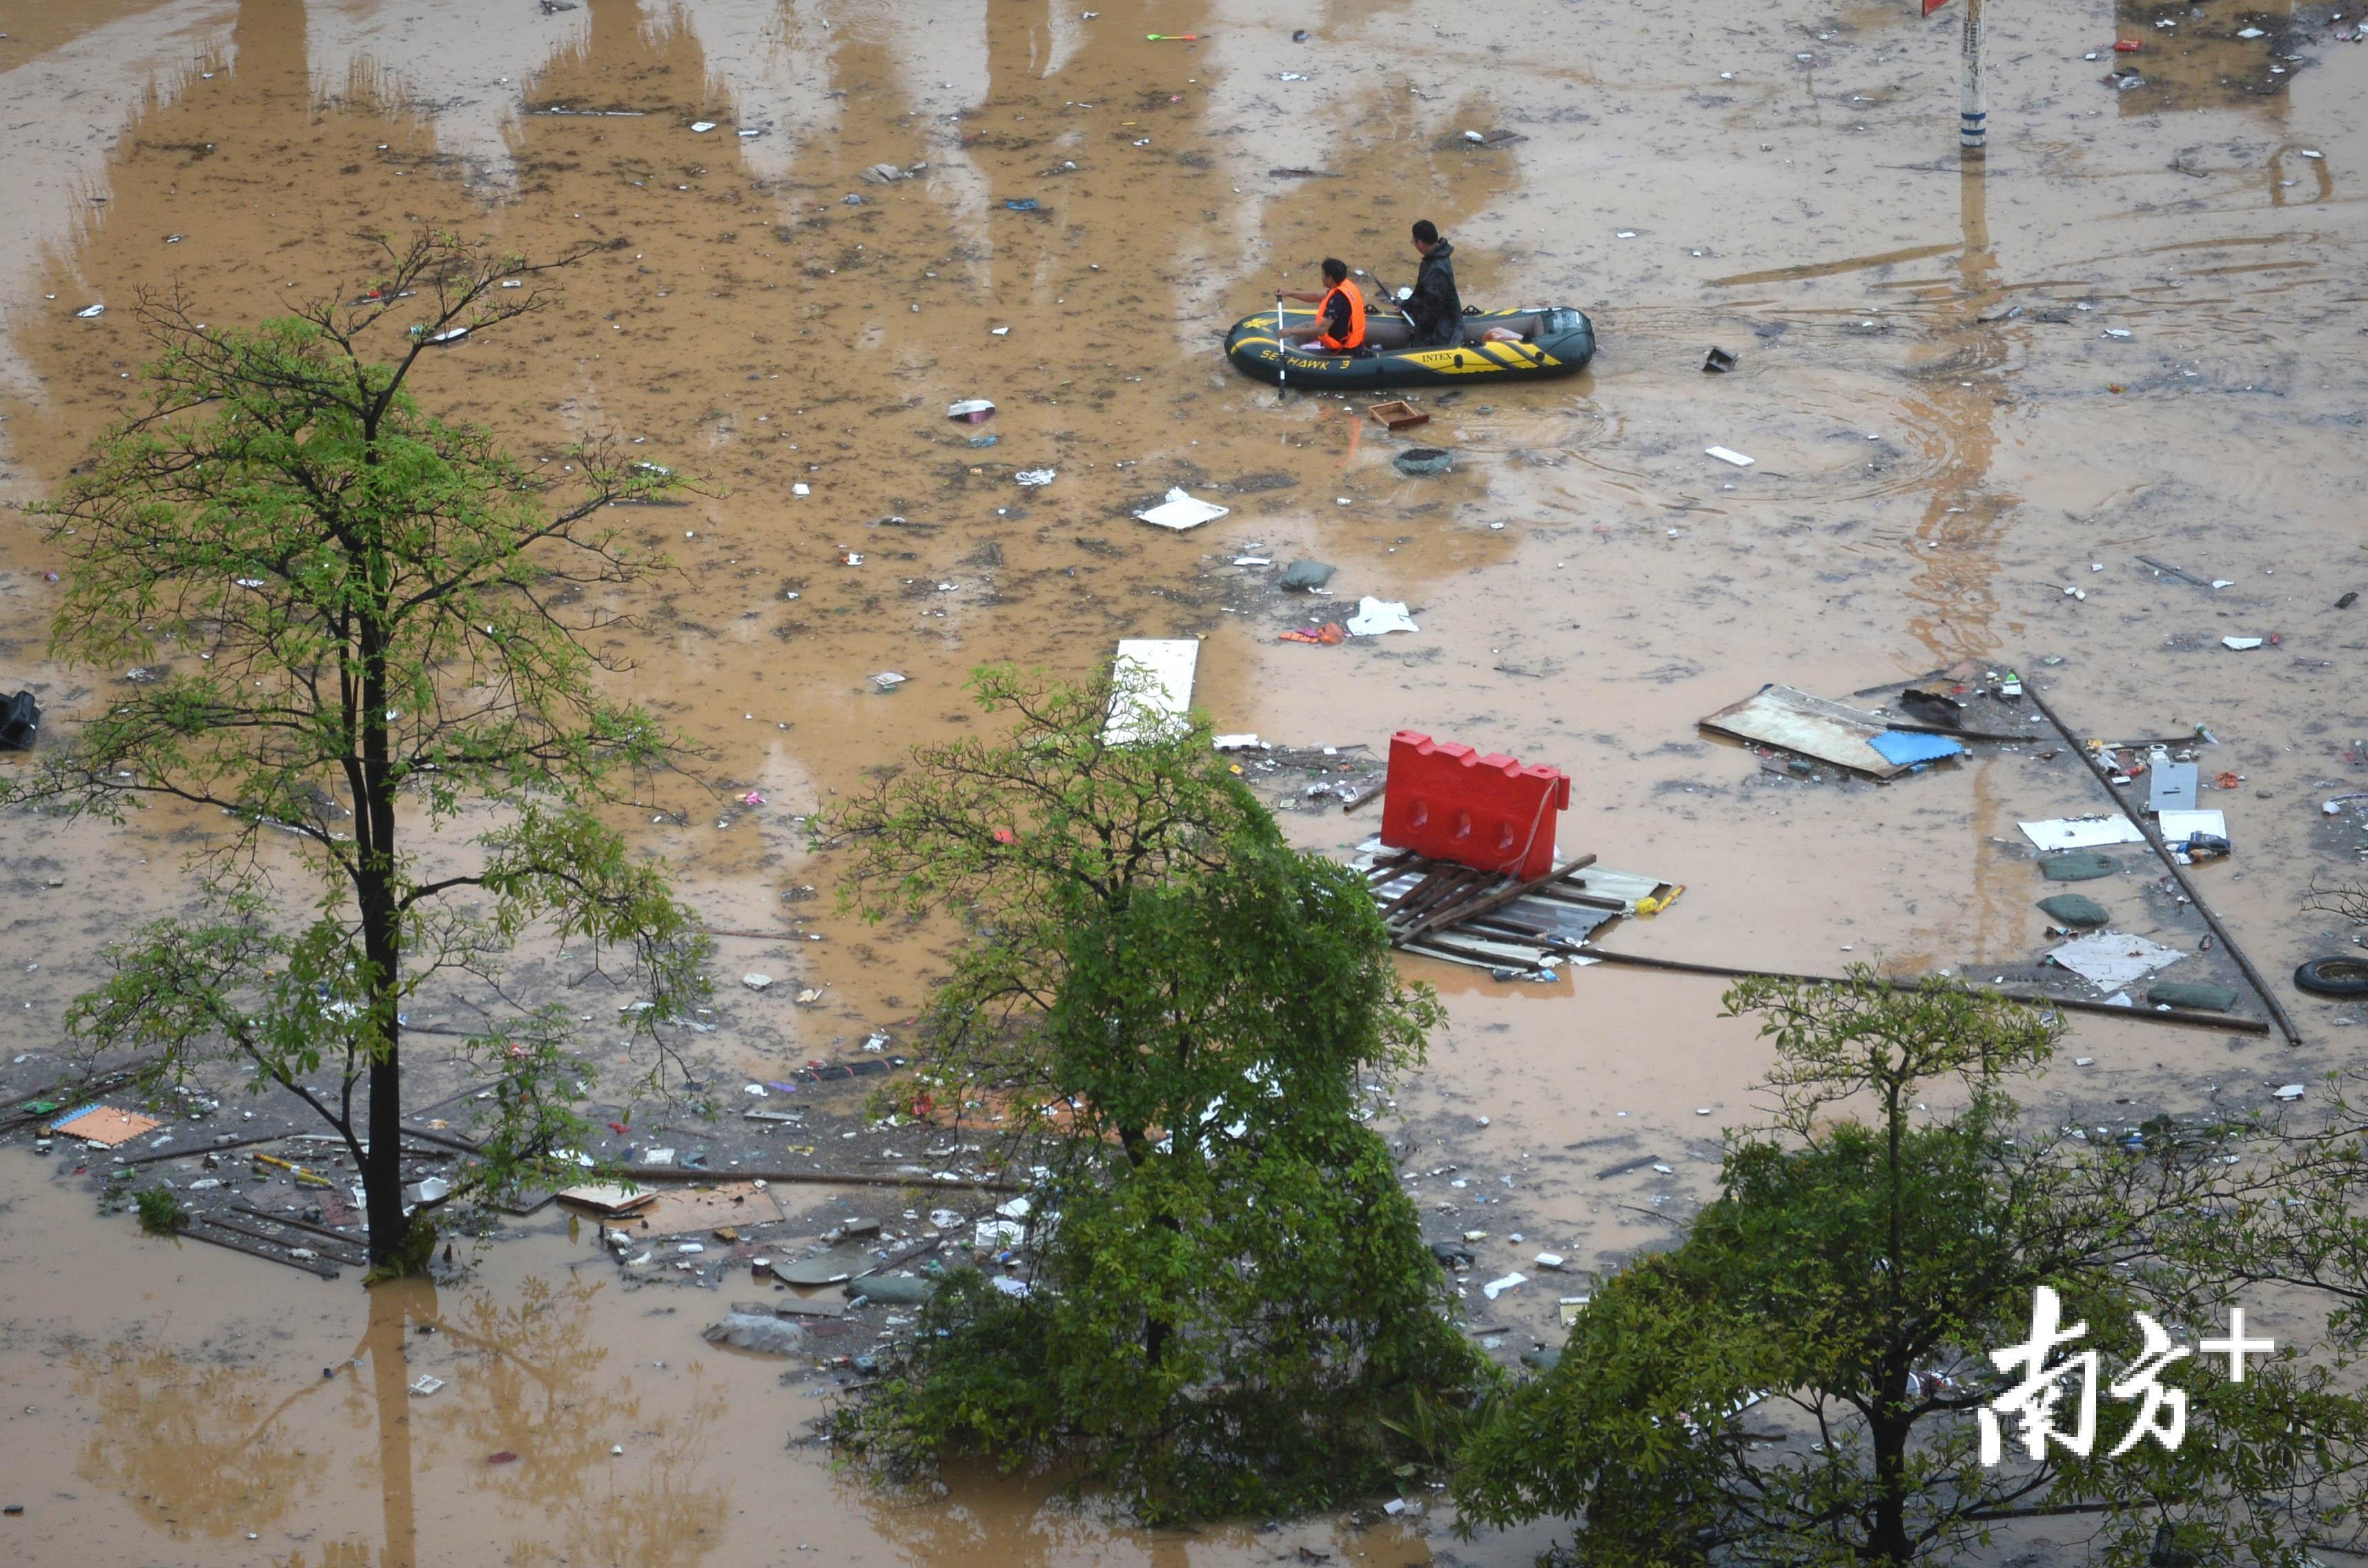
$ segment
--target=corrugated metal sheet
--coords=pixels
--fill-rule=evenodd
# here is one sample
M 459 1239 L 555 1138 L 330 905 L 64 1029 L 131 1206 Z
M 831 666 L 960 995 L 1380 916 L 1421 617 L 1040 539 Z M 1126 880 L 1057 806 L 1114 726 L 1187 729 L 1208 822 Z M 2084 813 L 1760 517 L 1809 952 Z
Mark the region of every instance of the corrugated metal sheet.
M 1624 915 L 1634 915 L 1638 899 L 1668 897 L 1672 886 L 1656 877 L 1591 867 L 1470 920 L 1436 929 L 1406 943 L 1403 951 L 1475 967 L 1526 972 L 1593 961 L 1575 950 L 1597 929 Z M 1376 904 L 1385 906 L 1413 888 L 1439 864 L 1417 858 L 1372 887 Z M 1386 852 L 1376 836 L 1360 845 L 1350 862 L 1353 869 L 1369 871 Z

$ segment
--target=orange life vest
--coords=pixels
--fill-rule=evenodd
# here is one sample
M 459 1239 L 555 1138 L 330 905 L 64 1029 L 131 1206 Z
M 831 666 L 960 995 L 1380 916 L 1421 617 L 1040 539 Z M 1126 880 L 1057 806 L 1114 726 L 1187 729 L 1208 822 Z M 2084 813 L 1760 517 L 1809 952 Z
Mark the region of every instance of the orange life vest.
M 1317 307 L 1318 320 L 1328 322 L 1328 307 L 1331 297 L 1336 294 L 1343 296 L 1349 306 L 1349 326 L 1346 339 L 1337 339 L 1327 331 L 1317 339 L 1325 348 L 1338 353 L 1362 346 L 1365 340 L 1365 305 L 1359 291 L 1349 280 L 1345 279 L 1328 292 Z

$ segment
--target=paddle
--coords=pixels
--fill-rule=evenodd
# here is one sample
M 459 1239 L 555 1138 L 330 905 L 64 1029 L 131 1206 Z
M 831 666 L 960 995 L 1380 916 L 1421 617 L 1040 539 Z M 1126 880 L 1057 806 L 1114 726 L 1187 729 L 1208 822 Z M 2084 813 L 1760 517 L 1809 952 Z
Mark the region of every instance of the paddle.
M 1397 290 L 1392 288 L 1376 272 L 1369 274 L 1389 297 L 1401 317 L 1412 329 L 1417 324 L 1398 297 Z
M 1276 327 L 1278 353 L 1278 398 L 1279 403 L 1287 389 L 1287 368 L 1289 347 L 1288 341 L 1281 336 L 1287 315 L 1286 309 L 1278 294 L 1276 301 L 1277 322 Z

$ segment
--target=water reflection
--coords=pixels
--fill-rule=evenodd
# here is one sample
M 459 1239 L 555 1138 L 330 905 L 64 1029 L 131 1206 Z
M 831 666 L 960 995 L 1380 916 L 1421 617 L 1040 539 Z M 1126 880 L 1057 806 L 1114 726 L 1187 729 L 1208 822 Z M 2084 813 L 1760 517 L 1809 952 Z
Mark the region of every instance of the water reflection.
M 1923 440 L 1940 445 L 1927 503 L 1908 548 L 1918 564 L 1907 593 L 1919 605 L 1907 628 L 1938 665 L 1987 656 L 1997 642 L 1989 623 L 1997 607 L 1992 583 L 2007 513 L 2017 499 L 1993 487 L 1990 473 L 1998 444 L 1998 406 L 2005 399 L 2010 342 L 1999 326 L 1983 319 L 1996 314 L 2003 293 L 1987 222 L 1986 163 L 1982 153 L 1974 151 L 1963 156 L 1960 176 L 1961 242 L 1958 286 L 1933 312 L 1934 334 L 1911 355 L 1908 373 L 1921 384 L 1907 402 Z
M 584 1562 L 647 1568 L 689 1568 L 713 1549 L 727 1495 L 723 1486 L 700 1483 L 709 1430 L 721 1414 L 724 1390 L 698 1373 L 685 1406 L 670 1413 L 647 1406 L 632 1378 L 609 1367 L 610 1351 L 594 1327 L 593 1303 L 609 1286 L 572 1276 L 561 1284 L 529 1278 L 510 1298 L 472 1289 L 436 1324 L 440 1333 L 472 1354 L 462 1400 L 432 1414 L 425 1433 L 430 1453 L 469 1477 L 471 1490 L 489 1496 L 505 1517 L 544 1522 L 536 1540 L 512 1550 L 511 1564 Z M 515 1460 L 489 1462 L 496 1454 L 514 1454 Z
M 944 1487 L 897 1491 L 876 1486 L 860 1473 L 845 1472 L 835 1478 L 831 1494 L 841 1510 L 862 1518 L 870 1533 L 893 1549 L 897 1558 L 915 1568 L 942 1568 L 945 1564 L 993 1562 L 999 1568 L 1046 1568 L 1057 1562 L 1094 1558 L 1109 1542 L 1111 1524 L 1089 1508 L 1061 1499 L 1055 1483 L 1041 1480 L 1019 1483 L 997 1476 L 986 1465 L 950 1470 Z
M 282 1559 L 289 1568 L 411 1568 L 468 1557 L 440 1527 L 423 1541 L 418 1499 L 433 1496 L 437 1518 L 484 1537 L 487 1514 L 518 1524 L 500 1560 L 518 1568 L 590 1563 L 624 1568 L 693 1568 L 718 1545 L 728 1498 L 708 1449 L 723 1406 L 723 1388 L 695 1373 L 689 1392 L 650 1401 L 631 1373 L 614 1367 L 595 1316 L 604 1285 L 572 1277 L 559 1283 L 530 1277 L 503 1293 L 474 1284 L 441 1290 L 425 1280 L 380 1285 L 351 1304 L 364 1320 L 351 1356 L 323 1380 L 296 1382 L 284 1370 L 248 1364 L 200 1362 L 197 1353 L 125 1345 L 75 1356 L 77 1388 L 97 1426 L 78 1467 L 86 1481 L 126 1497 L 150 1525 L 174 1539 L 229 1539 L 294 1524 L 310 1506 L 328 1502 L 336 1430 L 367 1443 L 380 1506 L 376 1540 L 354 1531 Z M 424 1374 L 445 1384 L 424 1397 L 411 1389 Z
M 87 1483 L 124 1497 L 148 1524 L 178 1542 L 196 1537 L 225 1540 L 279 1522 L 320 1486 L 328 1457 L 290 1442 L 280 1422 L 293 1405 L 320 1392 L 319 1384 L 285 1392 L 285 1381 L 257 1365 L 202 1364 L 181 1353 L 152 1346 L 117 1344 L 72 1355 L 77 1395 L 91 1411 L 96 1431 L 85 1445 L 76 1471 Z

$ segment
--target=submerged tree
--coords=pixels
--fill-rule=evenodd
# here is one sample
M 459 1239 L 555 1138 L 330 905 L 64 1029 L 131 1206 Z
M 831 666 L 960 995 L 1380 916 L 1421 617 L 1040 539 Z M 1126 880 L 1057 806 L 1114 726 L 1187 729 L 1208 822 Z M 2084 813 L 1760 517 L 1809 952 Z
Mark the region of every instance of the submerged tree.
M 1401 983 L 1363 880 L 1338 865 L 1292 850 L 1197 724 L 1110 725 L 1139 695 L 1131 686 L 1063 687 L 990 668 L 974 682 L 984 707 L 1017 721 L 1008 737 L 935 748 L 829 824 L 855 846 L 848 899 L 876 920 L 954 910 L 973 926 L 923 1029 L 925 1073 L 955 1112 L 995 1115 L 1015 1162 L 1038 1165 L 1028 1278 L 951 1275 L 875 1393 L 839 1413 L 840 1439 L 893 1474 L 911 1474 L 963 1451 L 1111 1484 L 1147 1519 L 1312 1509 L 1382 1486 L 1484 1382 L 1484 1364 L 1445 1318 L 1446 1292 L 1383 1142 L 1366 1125 L 1365 1086 L 1417 1060 L 1440 1009 L 1429 992 Z
M 41 517 L 73 563 L 51 647 L 72 663 L 150 667 L 0 801 L 111 816 L 154 798 L 223 811 L 232 829 L 195 861 L 210 918 L 156 923 L 111 953 L 114 977 L 69 1012 L 80 1040 L 156 1050 L 165 1074 L 223 1054 L 305 1101 L 341 1135 L 363 1176 L 372 1265 L 382 1272 L 418 1265 L 434 1228 L 406 1213 L 400 1166 L 405 1004 L 441 971 L 493 979 L 502 955 L 530 923 L 629 956 L 651 1003 L 637 1022 L 653 1028 L 700 993 L 703 941 L 656 866 L 638 859 L 597 811 L 622 781 L 665 762 L 669 744 L 648 713 L 604 695 L 602 665 L 583 637 L 618 619 L 605 598 L 653 567 L 597 518 L 606 506 L 663 488 L 668 477 L 596 445 L 573 453 L 568 491 L 500 450 L 487 432 L 424 413 L 406 388 L 421 355 L 463 333 L 480 335 L 541 306 L 551 268 L 438 234 L 382 247 L 386 269 L 358 299 L 344 290 L 250 331 L 206 326 L 177 299 L 144 301 L 140 319 L 162 351 L 146 373 L 144 409 L 106 434 Z M 552 1005 L 495 1017 L 455 1051 L 472 1073 L 498 1079 L 478 1159 L 447 1202 L 542 1170 L 581 1131 L 571 1105 L 591 1075 L 571 1054 L 565 1010 Z M 321 881 L 310 919 L 294 919 L 268 894 L 275 846 L 285 844 Z M 481 825 L 464 843 L 437 837 L 466 812 Z M 370 358 L 369 343 L 393 335 L 391 365 Z
M 1759 1013 L 1779 1053 L 1774 1126 L 1730 1142 L 1718 1196 L 1676 1249 L 1627 1266 L 1593 1296 L 1554 1370 L 1499 1401 L 1463 1452 L 1456 1497 L 1466 1527 L 1557 1516 L 1572 1520 L 1577 1560 L 1602 1567 L 1725 1562 L 1799 1565 L 1951 1561 L 2005 1529 L 2049 1520 L 2083 1528 L 2100 1562 L 2282 1562 L 2341 1510 L 2368 1426 L 2336 1368 L 2283 1357 L 2250 1366 L 2241 1384 L 2189 1353 L 2153 1374 L 2185 1422 L 2176 1447 L 2167 1444 L 2169 1406 L 2143 1403 L 2133 1371 L 2155 1351 L 2139 1312 L 2187 1346 L 2223 1327 L 2218 1301 L 2157 1246 L 2160 1227 L 2209 1190 L 2219 1148 L 2102 1151 L 2021 1135 L 2004 1080 L 2045 1061 L 2060 1027 L 2029 1007 L 1960 989 L 1896 988 L 1862 969 L 1844 986 L 1749 980 L 1728 993 L 1730 1011 Z M 2044 1287 L 2082 1334 L 2011 1375 L 1991 1355 L 2035 1337 Z M 2036 1429 L 1993 1404 L 2044 1364 L 2052 1397 Z M 2046 1435 L 2078 1436 L 2084 1397 L 2099 1414 L 2085 1449 Z M 1996 1451 L 1984 1455 L 1984 1407 L 1995 1424 Z M 2102 1352 L 2083 1390 L 2080 1354 Z

